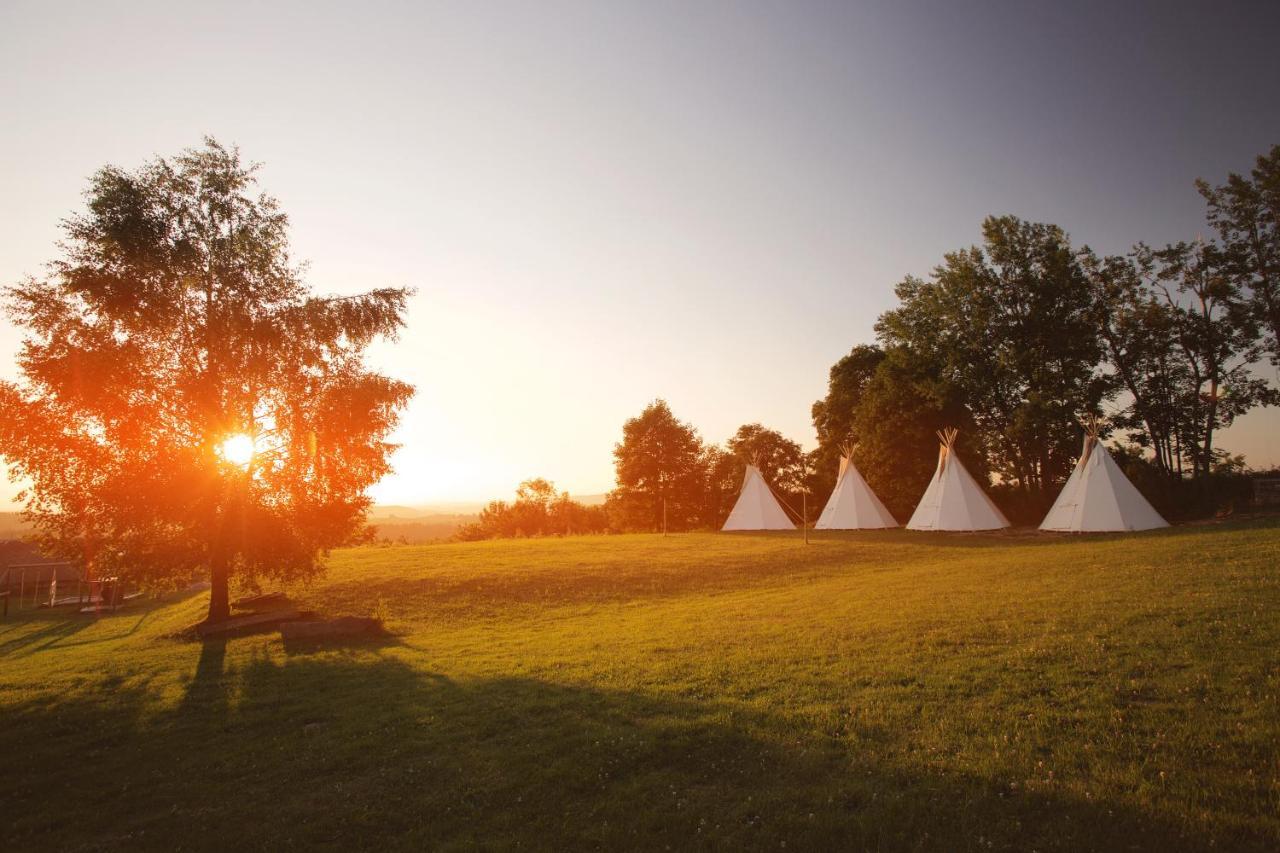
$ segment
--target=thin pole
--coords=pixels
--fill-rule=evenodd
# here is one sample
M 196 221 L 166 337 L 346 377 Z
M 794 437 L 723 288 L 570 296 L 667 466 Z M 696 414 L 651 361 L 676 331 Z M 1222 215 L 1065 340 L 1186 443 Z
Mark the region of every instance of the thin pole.
M 668 532 L 667 511 L 667 499 L 664 495 L 663 500 L 663 536 L 666 537 Z
M 807 520 L 807 490 L 802 493 L 802 527 L 804 535 L 804 542 L 807 546 L 809 542 Z

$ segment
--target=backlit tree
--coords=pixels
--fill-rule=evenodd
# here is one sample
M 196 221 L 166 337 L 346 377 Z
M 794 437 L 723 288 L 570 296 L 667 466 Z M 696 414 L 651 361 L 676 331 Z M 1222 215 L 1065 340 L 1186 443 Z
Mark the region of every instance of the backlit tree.
M 386 288 L 343 299 L 312 297 L 288 253 L 287 216 L 256 188 L 255 167 L 242 164 L 238 152 L 207 139 L 204 146 L 132 171 L 107 166 L 94 176 L 87 192 L 87 210 L 65 221 L 61 255 L 44 279 L 29 279 L 7 290 L 9 317 L 27 333 L 18 361 L 23 381 L 0 384 L 0 450 L 14 477 L 29 483 L 22 497 L 45 552 L 79 562 L 98 575 L 115 575 L 154 585 L 172 585 L 206 573 L 212 582 L 209 619 L 226 618 L 230 579 L 305 578 L 319 571 L 326 551 L 359 536 L 369 501 L 364 491 L 389 471 L 389 434 L 413 388 L 366 368 L 362 352 L 377 337 L 394 336 L 401 325 L 408 291 Z

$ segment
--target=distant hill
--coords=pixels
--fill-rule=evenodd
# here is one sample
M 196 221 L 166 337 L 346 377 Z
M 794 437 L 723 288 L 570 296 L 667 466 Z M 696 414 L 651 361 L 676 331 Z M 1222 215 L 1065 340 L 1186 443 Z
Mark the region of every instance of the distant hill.
M 385 518 L 414 518 L 429 514 L 432 512 L 424 508 L 399 505 L 374 505 L 369 512 L 367 517 L 371 520 Z
M 468 515 L 477 515 L 490 501 L 454 501 L 433 503 L 416 506 L 377 504 L 370 509 L 368 517 L 371 522 L 380 520 L 391 519 L 402 521 L 433 516 Z M 572 499 L 586 506 L 601 506 L 607 498 L 606 494 L 575 495 L 571 493 Z M 513 494 L 493 499 L 510 501 L 514 499 Z
M 374 505 L 368 515 L 368 523 L 376 528 L 375 538 L 379 541 L 412 544 L 422 544 L 447 540 L 461 527 L 476 521 L 487 502 L 447 502 L 415 507 L 404 505 Z M 586 506 L 601 506 L 606 500 L 606 494 L 583 495 L 571 495 L 574 500 Z
M 371 515 L 368 522 L 377 530 L 375 536 L 378 541 L 418 544 L 447 540 L 462 526 L 473 522 L 478 518 L 477 514 L 428 514 L 405 518 L 394 516 L 376 518 Z

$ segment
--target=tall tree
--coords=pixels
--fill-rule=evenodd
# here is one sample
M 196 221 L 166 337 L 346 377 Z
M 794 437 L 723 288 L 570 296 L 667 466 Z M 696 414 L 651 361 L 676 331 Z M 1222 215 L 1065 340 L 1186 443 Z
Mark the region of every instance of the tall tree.
M 1230 425 L 1236 417 L 1258 405 L 1276 403 L 1277 393 L 1251 374 L 1250 365 L 1262 355 L 1257 322 L 1232 271 L 1230 255 L 1215 243 L 1201 241 L 1171 245 L 1156 251 L 1140 245 L 1134 252 L 1151 291 L 1163 298 L 1186 377 L 1178 399 L 1183 452 L 1192 463 L 1195 476 L 1204 477 L 1212 471 L 1215 458 L 1214 442 L 1218 431 Z
M 699 517 L 699 526 L 714 529 L 722 527 L 733 507 L 739 493 L 743 481 L 745 466 L 741 458 L 715 445 L 706 445 L 702 465 L 705 472 L 705 486 L 703 507 Z
M 647 406 L 642 413 L 624 423 L 622 440 L 614 449 L 617 487 L 610 496 L 609 506 L 620 528 L 635 530 L 661 530 L 665 521 L 670 530 L 688 529 L 696 524 L 703 509 L 705 477 L 703 444 L 694 428 L 678 420 L 664 400 L 659 399 Z
M 809 463 L 811 473 L 809 487 L 814 494 L 828 494 L 836 483 L 841 443 L 859 440 L 853 428 L 854 417 L 864 391 L 884 357 L 884 351 L 876 345 L 856 345 L 850 353 L 839 360 L 830 368 L 827 395 L 812 405 L 811 414 L 819 446 L 810 454 Z
M 727 450 L 739 460 L 739 471 L 745 473 L 745 463 L 753 459 L 767 482 L 775 489 L 790 494 L 798 494 L 804 483 L 804 454 L 799 444 L 785 437 L 779 432 L 757 424 L 742 425 L 726 443 Z
M 988 464 L 972 417 L 965 406 L 963 390 L 945 380 L 930 359 L 906 346 L 890 347 L 862 393 L 851 429 L 858 439 L 853 458 L 864 478 L 900 522 L 906 521 L 924 491 L 935 470 L 937 459 L 937 431 L 947 426 L 961 429 L 957 450 L 974 476 L 986 481 Z
M 961 391 L 980 434 L 976 437 L 1002 480 L 1040 497 L 1068 473 L 1079 447 L 1075 423 L 1081 412 L 1095 410 L 1108 385 L 1098 369 L 1101 353 L 1091 288 L 1062 229 L 1006 216 L 987 218 L 983 224 L 984 246 L 950 253 L 927 281 L 909 277 L 896 288 L 902 306 L 881 316 L 876 328 L 885 347 L 904 346 L 936 367 L 940 380 Z
M 0 453 L 30 485 L 22 497 L 46 552 L 86 564 L 91 571 L 156 584 L 177 583 L 206 571 L 212 581 L 209 619 L 227 617 L 229 581 L 307 577 L 321 570 L 324 553 L 360 534 L 369 500 L 364 491 L 389 470 L 389 434 L 413 388 L 365 368 L 362 352 L 378 336 L 394 336 L 401 326 L 407 291 L 387 288 L 348 298 L 313 298 L 288 254 L 288 221 L 275 200 L 256 191 L 255 168 L 210 138 L 203 147 L 154 161 L 133 172 L 106 166 L 89 183 L 86 211 L 64 222 L 63 254 L 45 279 L 30 279 L 7 290 L 10 318 L 28 333 L 18 360 L 23 382 L 0 384 Z
M 1202 180 L 1197 181 L 1197 187 L 1206 201 L 1208 220 L 1221 237 L 1229 265 L 1228 272 L 1235 277 L 1242 293 L 1246 295 L 1255 317 L 1266 331 L 1266 347 L 1273 363 L 1280 365 L 1280 145 L 1274 145 L 1268 153 L 1258 157 L 1249 177 L 1230 173 L 1225 184 L 1215 187 Z
M 1154 466 L 1169 478 L 1181 477 L 1184 454 L 1185 395 L 1192 376 L 1178 351 L 1177 321 L 1167 304 L 1150 288 L 1134 255 L 1099 258 L 1087 247 L 1080 252 L 1081 262 L 1095 289 L 1098 324 L 1105 350 L 1105 360 L 1115 383 L 1125 394 L 1123 408 L 1111 417 L 1112 425 L 1129 431 L 1129 439 L 1134 445 L 1152 450 Z

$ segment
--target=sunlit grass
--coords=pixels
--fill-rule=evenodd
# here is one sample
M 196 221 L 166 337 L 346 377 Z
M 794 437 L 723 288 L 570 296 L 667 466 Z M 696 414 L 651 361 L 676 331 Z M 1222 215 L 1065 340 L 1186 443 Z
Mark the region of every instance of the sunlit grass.
M 324 612 L 385 613 L 395 638 L 375 645 L 286 648 L 274 634 L 203 646 L 164 638 L 201 617 L 202 595 L 94 621 L 42 614 L 0 624 L 0 792 L 16 846 L 228 849 L 485 847 L 730 848 L 1050 849 L 1203 847 L 1273 849 L 1280 844 L 1280 525 L 1263 522 L 1101 538 L 1017 538 L 907 533 L 818 534 L 807 548 L 793 535 L 634 536 L 346 550 L 335 555 L 328 578 L 298 595 Z

